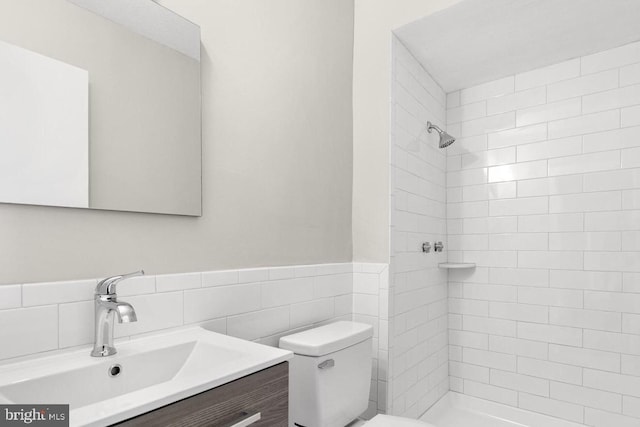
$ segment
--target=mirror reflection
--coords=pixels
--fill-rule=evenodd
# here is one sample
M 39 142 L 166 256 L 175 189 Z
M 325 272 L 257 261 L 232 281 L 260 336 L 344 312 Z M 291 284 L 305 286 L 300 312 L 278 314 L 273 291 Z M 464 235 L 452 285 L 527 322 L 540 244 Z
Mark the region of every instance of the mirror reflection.
M 201 215 L 201 141 L 199 27 L 150 0 L 0 0 L 0 202 L 187 215 Z

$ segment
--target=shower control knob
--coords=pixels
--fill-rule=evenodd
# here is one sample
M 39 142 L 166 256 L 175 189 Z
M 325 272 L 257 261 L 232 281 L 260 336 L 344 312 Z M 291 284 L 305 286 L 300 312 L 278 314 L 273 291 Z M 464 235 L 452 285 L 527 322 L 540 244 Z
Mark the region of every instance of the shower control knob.
M 427 253 L 429 253 L 430 252 L 432 247 L 430 243 L 428 242 L 424 242 L 422 245 L 422 252 Z
M 444 248 L 443 242 L 439 241 L 434 244 L 434 248 L 436 252 L 442 252 Z

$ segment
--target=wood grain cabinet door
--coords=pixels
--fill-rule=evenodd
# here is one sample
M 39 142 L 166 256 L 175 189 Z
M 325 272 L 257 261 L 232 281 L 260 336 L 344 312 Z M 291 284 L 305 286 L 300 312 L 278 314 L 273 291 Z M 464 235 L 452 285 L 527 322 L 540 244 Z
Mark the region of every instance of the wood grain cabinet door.
M 122 422 L 115 425 L 121 427 L 288 427 L 288 363 L 285 362 L 207 391 Z

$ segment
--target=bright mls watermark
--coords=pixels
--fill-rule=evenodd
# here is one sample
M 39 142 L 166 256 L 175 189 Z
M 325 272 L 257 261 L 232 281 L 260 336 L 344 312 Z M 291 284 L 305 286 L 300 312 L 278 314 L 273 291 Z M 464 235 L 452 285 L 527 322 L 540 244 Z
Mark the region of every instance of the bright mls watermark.
M 69 405 L 17 405 L 13 404 L 11 405 L 0 405 L 0 427 L 32 426 L 55 427 L 69 427 Z

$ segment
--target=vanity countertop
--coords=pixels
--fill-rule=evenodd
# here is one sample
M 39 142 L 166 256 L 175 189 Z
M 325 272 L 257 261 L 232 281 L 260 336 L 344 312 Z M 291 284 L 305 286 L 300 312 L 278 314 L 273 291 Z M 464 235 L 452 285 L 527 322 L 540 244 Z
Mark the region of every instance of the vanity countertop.
M 118 343 L 118 354 L 109 357 L 97 358 L 89 357 L 90 347 L 67 351 L 63 351 L 31 359 L 0 364 L 0 403 L 57 404 L 70 404 L 70 426 L 105 426 L 130 418 L 227 383 L 288 360 L 294 356 L 291 352 L 209 331 L 199 327 L 190 327 L 166 333 L 157 334 Z

